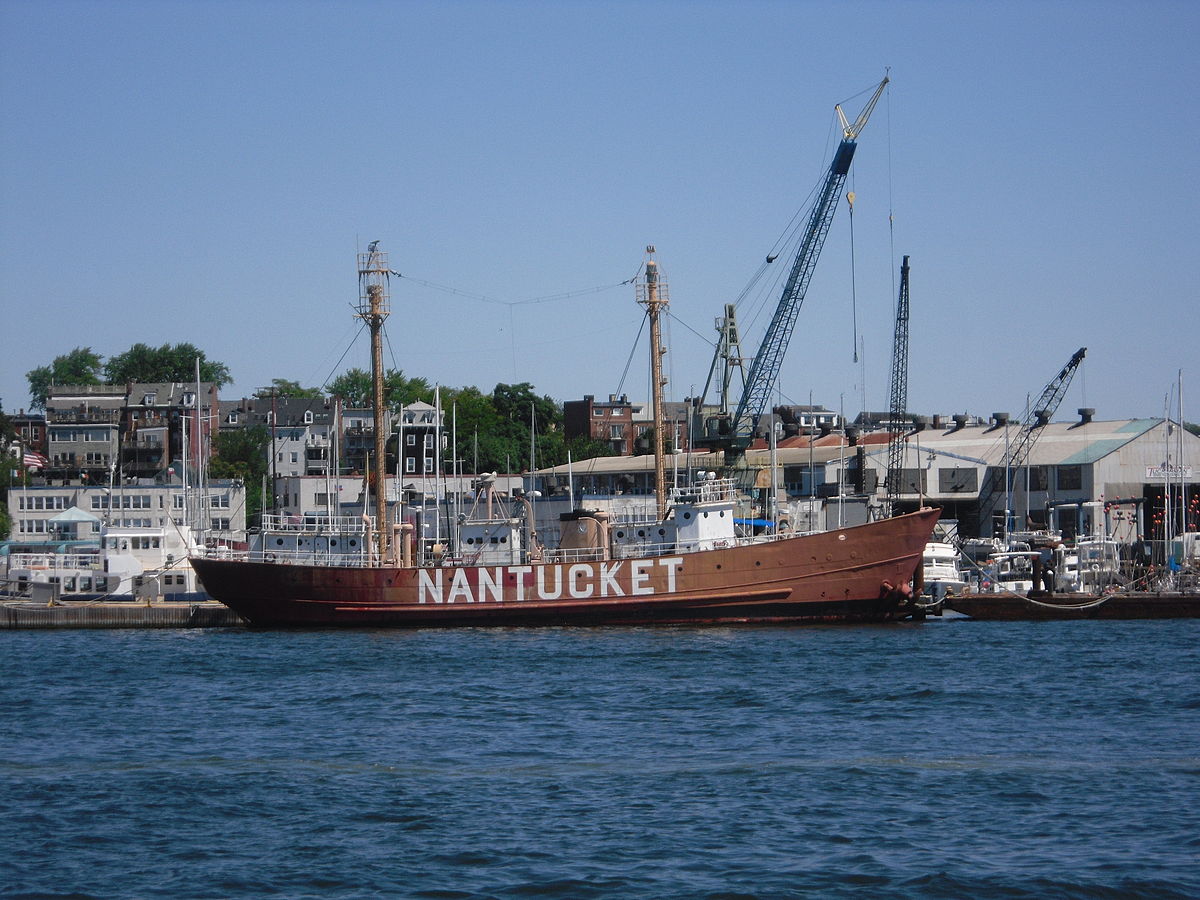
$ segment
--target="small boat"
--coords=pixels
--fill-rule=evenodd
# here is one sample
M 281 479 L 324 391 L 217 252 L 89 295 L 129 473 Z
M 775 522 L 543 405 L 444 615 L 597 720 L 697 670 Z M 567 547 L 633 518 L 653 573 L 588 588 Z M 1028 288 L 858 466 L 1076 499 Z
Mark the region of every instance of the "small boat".
M 560 546 L 551 550 L 539 545 L 529 504 L 517 501 L 514 513 L 499 508 L 494 487 L 485 477 L 478 486 L 476 513 L 463 521 L 452 553 L 414 541 L 414 523 L 391 524 L 383 490 L 376 492 L 376 514 L 355 531 L 338 522 L 314 529 L 297 525 L 293 532 L 264 530 L 264 540 L 246 552 L 197 550 L 191 561 L 207 592 L 255 626 L 459 626 L 871 622 L 901 619 L 918 611 L 911 585 L 940 512 L 931 508 L 862 525 L 818 533 L 739 536 L 734 523 L 741 497 L 735 480 L 710 474 L 668 494 L 665 489 L 661 446 L 656 448 L 657 515 L 651 522 L 611 524 L 603 514 L 582 509 L 567 514 Z M 371 328 L 375 398 L 382 398 L 383 287 L 369 280 L 360 314 Z M 656 338 L 655 262 L 646 262 L 652 363 L 663 355 Z M 360 260 L 360 279 L 389 270 L 374 246 Z M 384 428 L 378 428 L 375 459 L 384 459 Z M 376 422 L 386 421 L 377 403 Z

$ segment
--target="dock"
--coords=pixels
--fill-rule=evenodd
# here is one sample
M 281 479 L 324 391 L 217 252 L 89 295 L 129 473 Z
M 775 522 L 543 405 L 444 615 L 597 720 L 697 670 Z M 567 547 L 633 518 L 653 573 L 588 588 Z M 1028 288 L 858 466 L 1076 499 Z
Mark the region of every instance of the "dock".
M 151 603 L 127 602 L 57 603 L 11 602 L 0 605 L 0 629 L 84 629 L 151 628 L 206 628 L 242 626 L 244 622 L 233 610 L 215 601 L 189 603 L 171 602 L 155 602 Z

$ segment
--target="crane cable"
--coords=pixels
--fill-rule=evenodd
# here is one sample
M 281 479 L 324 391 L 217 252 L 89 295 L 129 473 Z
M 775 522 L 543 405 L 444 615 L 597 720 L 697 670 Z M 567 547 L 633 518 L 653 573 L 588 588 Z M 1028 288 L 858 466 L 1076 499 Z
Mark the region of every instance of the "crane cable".
M 856 365 L 859 361 L 857 321 L 856 298 L 854 223 L 854 205 L 855 195 L 854 191 L 849 191 L 846 196 L 849 210 L 850 257 L 851 267 L 852 317 L 853 361 Z

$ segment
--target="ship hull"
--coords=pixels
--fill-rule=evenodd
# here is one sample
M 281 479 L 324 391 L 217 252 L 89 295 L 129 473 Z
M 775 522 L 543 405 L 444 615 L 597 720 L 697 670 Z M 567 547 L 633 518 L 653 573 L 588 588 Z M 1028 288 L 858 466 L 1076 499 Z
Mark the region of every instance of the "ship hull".
M 426 568 L 329 566 L 198 557 L 192 563 L 208 593 L 255 626 L 402 627 L 762 623 L 881 622 L 902 618 L 911 611 L 911 580 L 939 511 L 923 511 L 851 528 L 729 548 L 644 558 L 523 565 Z

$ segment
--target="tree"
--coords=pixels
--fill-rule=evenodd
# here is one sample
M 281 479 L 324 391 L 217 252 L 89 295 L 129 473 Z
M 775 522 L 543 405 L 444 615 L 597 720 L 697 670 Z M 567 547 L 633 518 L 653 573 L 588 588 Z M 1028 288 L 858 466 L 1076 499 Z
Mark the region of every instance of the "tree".
M 31 400 L 31 407 L 36 410 L 43 410 L 51 387 L 57 385 L 95 385 L 101 383 L 102 358 L 89 347 L 75 349 L 64 355 L 56 357 L 50 365 L 36 368 L 27 373 Z
M 263 479 L 268 470 L 268 447 L 270 443 L 270 434 L 264 426 L 258 425 L 251 428 L 218 434 L 214 443 L 215 452 L 209 466 L 209 472 L 215 478 L 241 479 L 246 487 L 246 522 L 257 521 L 265 505 L 272 498 L 263 496 Z
M 199 359 L 199 381 L 215 383 L 219 389 L 233 380 L 226 364 L 208 360 L 205 353 L 189 343 L 165 344 L 157 348 L 141 343 L 136 343 L 126 352 L 110 357 L 104 368 L 105 376 L 109 384 L 122 384 L 128 382 L 157 383 L 188 383 L 196 381 L 196 363 Z
M 434 399 L 434 389 L 424 377 L 406 377 L 401 370 L 389 369 L 384 374 L 384 403 L 390 409 L 397 412 L 400 406 L 418 402 L 432 403 Z M 351 368 L 329 383 L 328 390 L 331 395 L 342 399 L 352 407 L 369 408 L 373 402 L 372 374 L 360 368 Z
M 320 388 L 303 388 L 298 382 L 285 379 L 272 379 L 272 387 L 258 390 L 253 396 L 259 399 L 265 399 L 270 397 L 319 399 L 323 398 L 323 393 Z

